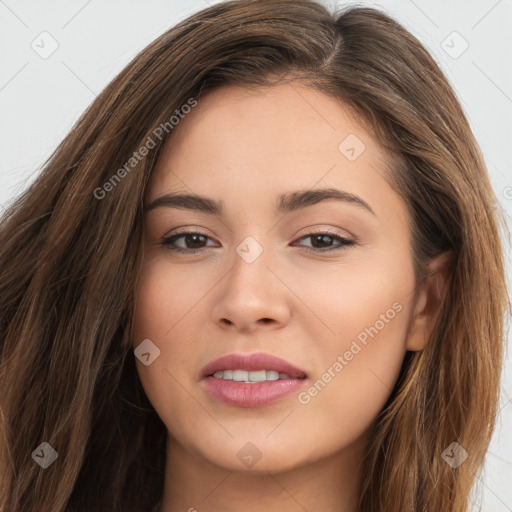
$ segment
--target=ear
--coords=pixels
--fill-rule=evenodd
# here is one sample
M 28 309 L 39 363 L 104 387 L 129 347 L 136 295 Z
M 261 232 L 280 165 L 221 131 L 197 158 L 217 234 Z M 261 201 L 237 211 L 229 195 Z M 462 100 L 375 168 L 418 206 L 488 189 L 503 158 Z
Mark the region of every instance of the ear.
M 423 281 L 418 288 L 416 303 L 411 321 L 406 345 L 406 349 L 412 351 L 419 351 L 424 349 L 443 307 L 446 294 L 451 277 L 451 269 L 452 253 L 449 251 L 441 254 L 432 260 L 428 266 L 429 270 L 427 276 Z

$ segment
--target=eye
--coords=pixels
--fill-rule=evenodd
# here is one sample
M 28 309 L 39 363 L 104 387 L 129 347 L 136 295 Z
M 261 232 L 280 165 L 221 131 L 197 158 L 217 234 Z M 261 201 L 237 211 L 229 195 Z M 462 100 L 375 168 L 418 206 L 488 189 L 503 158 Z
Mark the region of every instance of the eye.
M 205 249 L 201 245 L 208 239 L 212 239 L 207 235 L 198 231 L 187 231 L 185 232 L 178 233 L 168 237 L 164 237 L 161 243 L 161 245 L 172 251 L 193 254 L 201 252 Z M 185 245 L 185 248 L 176 246 L 176 242 L 182 238 Z M 186 247 L 189 243 L 193 248 Z
M 163 238 L 160 245 L 171 251 L 189 254 L 194 254 L 202 252 L 208 247 L 204 245 L 209 240 L 213 240 L 207 235 L 199 231 L 184 231 L 168 237 Z M 306 251 L 318 253 L 341 250 L 356 244 L 356 241 L 345 238 L 331 231 L 319 231 L 302 236 L 299 240 L 311 239 L 312 247 L 302 246 Z M 337 245 L 331 246 L 332 243 L 338 241 Z M 179 240 L 182 245 L 181 247 L 177 245 Z
M 329 231 L 319 231 L 321 232 L 310 233 L 298 239 L 300 240 L 311 239 L 312 245 L 311 247 L 303 247 L 306 251 L 319 253 L 346 249 L 349 246 L 355 245 L 356 241 L 348 239 Z M 331 246 L 328 245 L 337 240 L 339 245 Z

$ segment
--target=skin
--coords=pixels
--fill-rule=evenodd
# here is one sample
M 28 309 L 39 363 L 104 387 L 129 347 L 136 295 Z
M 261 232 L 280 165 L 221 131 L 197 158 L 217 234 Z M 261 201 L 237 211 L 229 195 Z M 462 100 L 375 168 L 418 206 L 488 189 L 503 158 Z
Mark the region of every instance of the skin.
M 423 349 L 441 302 L 444 284 L 442 271 L 420 284 L 415 281 L 410 241 L 409 218 L 404 200 L 386 183 L 386 153 L 341 102 L 297 82 L 253 90 L 227 85 L 208 93 L 173 131 L 156 166 L 149 187 L 146 204 L 169 192 L 192 193 L 222 201 L 225 211 L 222 217 L 185 209 L 158 207 L 146 213 L 143 269 L 136 304 L 133 348 L 149 338 L 162 352 L 148 367 L 137 360 L 137 369 L 146 394 L 169 431 L 162 511 L 296 511 L 355 512 L 363 457 L 371 435 L 371 427 L 390 394 L 406 351 Z M 308 373 L 307 391 L 349 349 L 354 340 L 398 302 L 402 307 L 352 359 L 307 404 L 299 402 L 298 391 L 271 405 L 245 409 L 220 402 L 208 395 L 199 381 L 203 365 L 227 353 L 268 352 L 294 364 Z M 284 214 L 273 211 L 278 194 L 331 187 L 355 194 L 370 206 L 374 214 L 356 203 L 329 200 Z M 199 241 L 182 236 L 174 246 L 204 250 L 197 254 L 176 253 L 161 245 L 162 238 L 176 233 L 178 228 L 195 229 L 210 237 Z M 337 238 L 316 242 L 306 235 L 327 230 L 357 243 L 331 252 L 307 252 L 307 248 L 340 247 Z M 264 250 L 254 262 L 248 264 L 235 250 L 248 235 L 254 238 Z M 365 150 L 352 162 L 337 147 L 351 133 L 365 143 Z M 262 456 L 252 467 L 245 466 L 236 454 L 250 441 Z M 441 260 L 435 260 L 430 269 L 441 270 Z

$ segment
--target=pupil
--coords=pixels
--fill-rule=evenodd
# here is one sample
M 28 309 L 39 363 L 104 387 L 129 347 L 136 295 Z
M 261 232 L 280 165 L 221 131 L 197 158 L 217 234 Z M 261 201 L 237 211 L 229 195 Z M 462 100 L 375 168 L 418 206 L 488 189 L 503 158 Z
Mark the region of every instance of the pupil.
M 314 242 L 315 241 L 323 239 L 325 243 L 326 240 L 324 239 L 328 239 L 327 242 L 332 238 L 328 235 L 315 235 L 313 238 Z M 317 247 L 316 243 L 313 243 L 313 246 Z
M 191 234 L 193 235 L 188 235 L 187 238 L 188 240 L 192 239 L 195 241 L 193 242 L 192 243 L 193 247 L 191 248 L 196 248 L 200 247 L 201 242 L 202 241 L 197 239 L 203 239 L 205 238 L 201 235 L 197 234 Z M 193 245 L 195 244 L 200 244 L 198 245 Z

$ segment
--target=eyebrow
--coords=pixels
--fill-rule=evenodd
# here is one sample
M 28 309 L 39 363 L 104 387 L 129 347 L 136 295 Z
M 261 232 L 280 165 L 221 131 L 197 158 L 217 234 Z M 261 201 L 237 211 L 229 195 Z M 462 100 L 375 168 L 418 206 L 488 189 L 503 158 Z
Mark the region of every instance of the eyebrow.
M 304 190 L 279 195 L 275 208 L 276 212 L 281 213 L 288 213 L 318 204 L 324 201 L 331 200 L 354 204 L 363 208 L 374 215 L 376 215 L 372 208 L 361 198 L 348 192 L 333 188 L 328 188 L 324 189 Z M 150 211 L 162 207 L 174 208 L 192 210 L 219 216 L 223 216 L 224 210 L 222 201 L 218 201 L 205 197 L 193 194 L 172 193 L 168 193 L 157 198 L 150 203 L 146 211 Z

